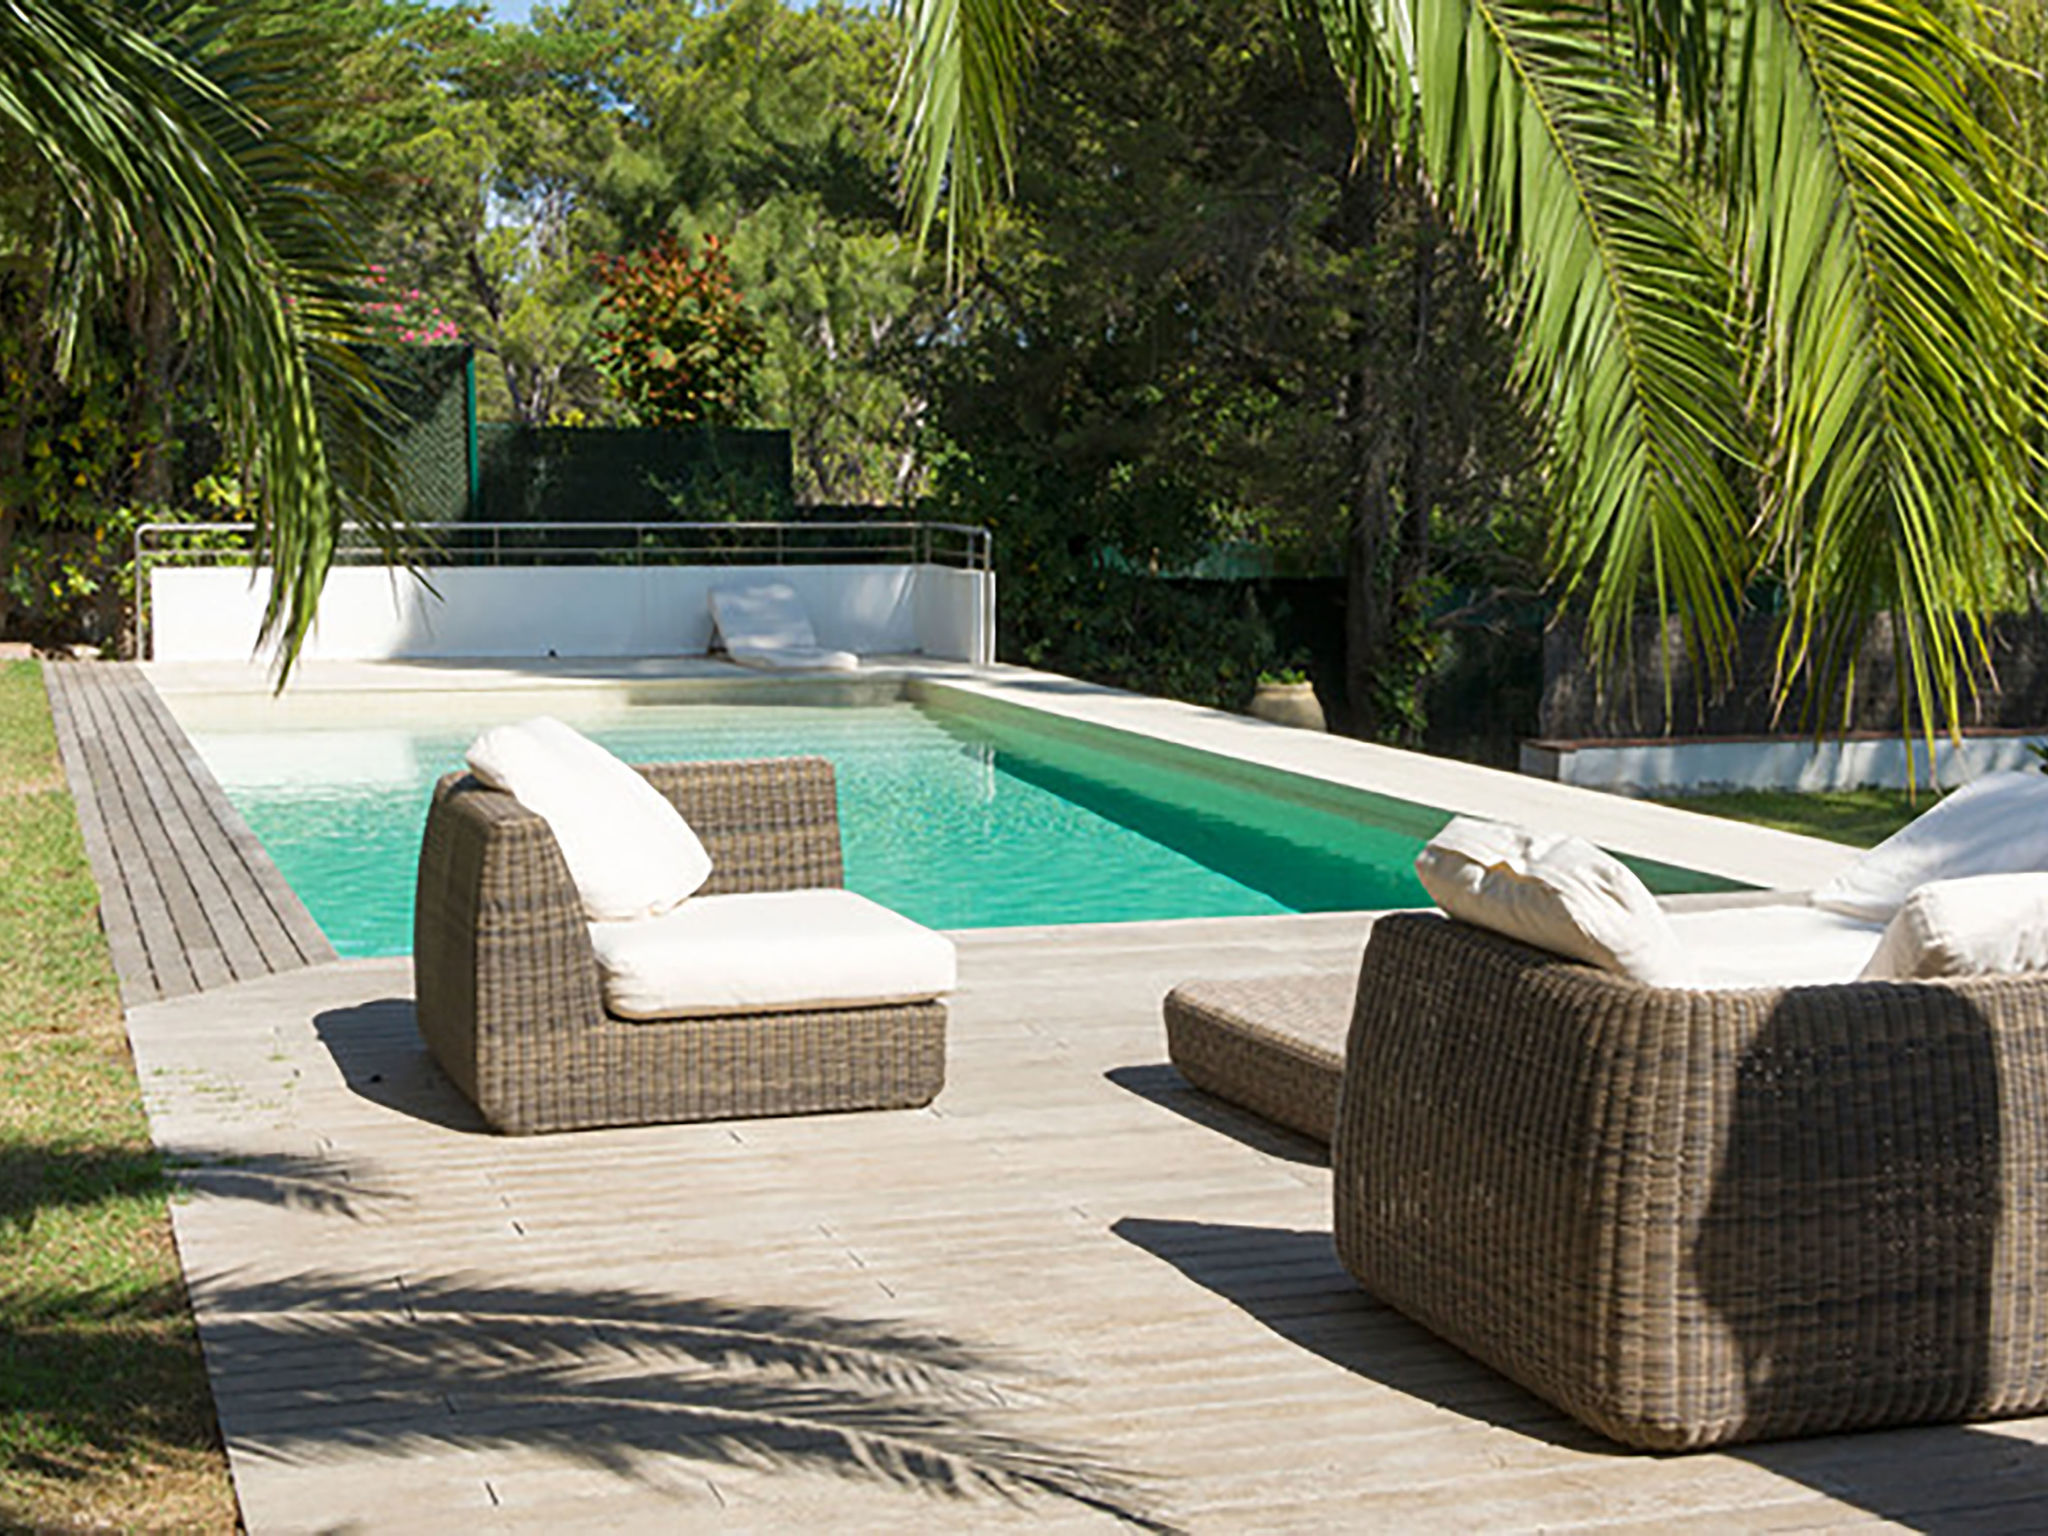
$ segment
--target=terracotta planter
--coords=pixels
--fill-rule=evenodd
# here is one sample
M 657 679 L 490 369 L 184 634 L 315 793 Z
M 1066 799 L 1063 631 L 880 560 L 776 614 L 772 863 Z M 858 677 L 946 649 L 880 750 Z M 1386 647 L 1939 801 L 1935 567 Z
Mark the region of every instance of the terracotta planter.
M 1326 720 L 1311 683 L 1272 683 L 1260 682 L 1246 711 L 1253 717 L 1283 725 L 1317 731 L 1327 731 Z

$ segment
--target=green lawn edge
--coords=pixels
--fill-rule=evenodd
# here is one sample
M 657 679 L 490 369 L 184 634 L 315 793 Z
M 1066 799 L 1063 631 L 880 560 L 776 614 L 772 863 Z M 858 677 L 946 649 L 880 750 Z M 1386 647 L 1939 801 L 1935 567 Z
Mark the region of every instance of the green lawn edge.
M 1873 847 L 1928 809 L 1936 798 L 1928 790 L 1856 789 L 1840 791 L 1808 792 L 1780 790 L 1745 790 L 1675 797 L 1657 797 L 1660 804 L 1860 847 Z
M 170 1182 L 152 1146 L 73 801 L 64 786 L 41 670 L 35 662 L 0 663 L 0 1529 L 233 1531 L 239 1520 L 169 1220 Z

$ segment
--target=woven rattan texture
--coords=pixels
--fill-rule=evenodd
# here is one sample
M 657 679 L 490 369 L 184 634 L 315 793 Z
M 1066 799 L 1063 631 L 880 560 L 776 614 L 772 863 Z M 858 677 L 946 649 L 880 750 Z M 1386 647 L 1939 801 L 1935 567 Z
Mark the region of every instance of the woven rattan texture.
M 1163 1012 L 1170 1059 L 1191 1085 L 1325 1144 L 1330 1141 L 1357 983 L 1352 973 L 1188 982 L 1176 988 L 1164 999 Z
M 602 1126 L 919 1105 L 943 1085 L 946 1010 L 937 1002 L 900 1006 L 630 1023 L 606 1015 L 585 920 L 558 847 L 544 820 L 466 775 L 449 775 L 436 788 L 423 839 L 415 921 L 416 1018 L 422 1035 L 439 1064 L 500 1131 L 524 1133 Z M 695 827 L 715 862 L 706 894 L 838 886 L 841 868 L 833 773 L 823 759 L 664 765 L 643 770 Z
M 2034 976 L 1951 983 L 1878 983 L 1714 993 L 1647 988 L 1429 914 L 1382 918 L 1366 950 L 1332 1149 L 1336 1238 L 1343 1263 L 1368 1290 L 1605 1434 L 1634 1446 L 1676 1449 L 1885 1425 L 2011 1416 L 2048 1407 L 2048 1317 L 2041 1288 L 2048 1227 L 2048 981 Z

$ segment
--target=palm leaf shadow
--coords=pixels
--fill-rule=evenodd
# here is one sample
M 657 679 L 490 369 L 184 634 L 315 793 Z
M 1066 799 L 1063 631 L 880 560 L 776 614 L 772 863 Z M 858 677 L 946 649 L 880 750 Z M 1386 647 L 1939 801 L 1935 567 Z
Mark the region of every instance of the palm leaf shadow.
M 360 1219 L 365 1209 L 399 1198 L 372 1167 L 328 1157 L 275 1153 L 241 1154 L 210 1147 L 157 1148 L 116 1143 L 70 1145 L 21 1141 L 0 1145 L 0 1232 L 29 1233 L 45 1210 L 86 1209 L 124 1198 L 171 1198 L 178 1194 L 238 1200 Z
M 509 1445 L 542 1449 L 628 1477 L 641 1477 L 664 1456 L 763 1470 L 821 1471 L 961 1501 L 989 1497 L 1025 1507 L 1048 1502 L 1084 1505 L 1146 1530 L 1167 1530 L 1134 1477 L 1087 1450 L 1042 1443 L 998 1425 L 1030 1381 L 1017 1368 L 946 1335 L 802 1307 L 669 1297 L 638 1289 L 574 1289 L 457 1275 L 396 1280 L 314 1273 L 276 1282 L 217 1281 L 193 1286 L 225 1431 L 231 1441 L 260 1455 L 296 1462 L 338 1449 L 410 1452 Z M 264 1377 L 262 1407 L 241 1408 L 233 1381 Z M 300 1361 L 280 1378 L 280 1351 Z

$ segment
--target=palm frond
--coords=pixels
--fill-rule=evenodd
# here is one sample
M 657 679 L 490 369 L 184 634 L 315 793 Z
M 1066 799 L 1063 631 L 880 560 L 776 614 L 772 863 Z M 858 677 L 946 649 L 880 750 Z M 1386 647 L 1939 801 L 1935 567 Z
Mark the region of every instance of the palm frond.
M 1893 613 L 1908 717 L 1927 730 L 1958 724 L 1973 664 L 1986 659 L 1983 618 L 2012 603 L 2044 550 L 2027 449 L 2039 402 L 2038 321 L 2007 150 L 1979 119 L 1972 101 L 1997 98 L 1985 59 L 1920 0 L 1747 0 L 1729 20 L 1730 160 L 1726 168 L 1731 217 L 1761 345 L 1755 383 L 1773 448 L 1764 479 L 1763 519 L 1787 576 L 1792 612 L 1781 657 L 1786 671 L 1806 670 L 1820 695 L 1845 691 L 1856 652 L 1878 613 Z
M 1347 97 L 1362 142 L 1401 147 L 1411 142 L 1415 101 L 1415 42 L 1412 13 L 1407 5 L 1376 0 L 1281 0 L 1291 25 L 1304 32 L 1309 21 L 1316 24 Z
M 362 269 L 329 202 L 331 178 L 282 130 L 291 73 L 286 39 L 235 49 L 202 37 L 158 30 L 168 14 L 75 0 L 18 0 L 0 7 L 0 116 L 47 166 L 64 200 L 64 222 L 56 258 L 52 324 L 66 365 L 91 344 L 91 317 L 117 283 L 145 276 L 168 284 L 208 365 L 223 433 L 254 478 L 259 541 L 274 570 L 265 636 L 280 641 L 280 683 L 310 627 L 342 517 L 352 512 L 388 532 L 400 515 L 395 460 L 382 436 L 375 383 L 339 356 L 354 328 L 348 283 Z M 329 433 L 351 474 L 338 492 Z
M 904 34 L 903 59 L 894 108 L 903 149 L 903 187 L 920 239 L 927 239 L 944 206 L 948 270 L 956 268 L 963 241 L 971 246 L 981 240 L 1011 180 L 1023 82 L 1031 50 L 1051 11 L 1051 0 L 898 0 L 897 17 Z
M 1609 657 L 1626 644 L 1646 588 L 1664 615 L 1676 611 L 1710 673 L 1724 669 L 1732 652 L 1735 616 L 1749 571 L 1745 477 L 1751 454 L 1741 396 L 1741 351 L 1727 321 L 1735 305 L 1711 234 L 1675 192 L 1669 163 L 1611 38 L 1609 10 L 1574 0 L 1466 0 L 1462 3 L 1408 3 L 1420 154 L 1429 179 L 1504 277 L 1517 315 L 1522 381 L 1553 434 L 1557 515 L 1553 557 L 1566 593 L 1585 597 L 1594 652 Z M 1345 39 L 1332 53 L 1365 53 L 1372 41 Z M 1399 22 L 1378 25 L 1374 38 L 1399 37 Z

